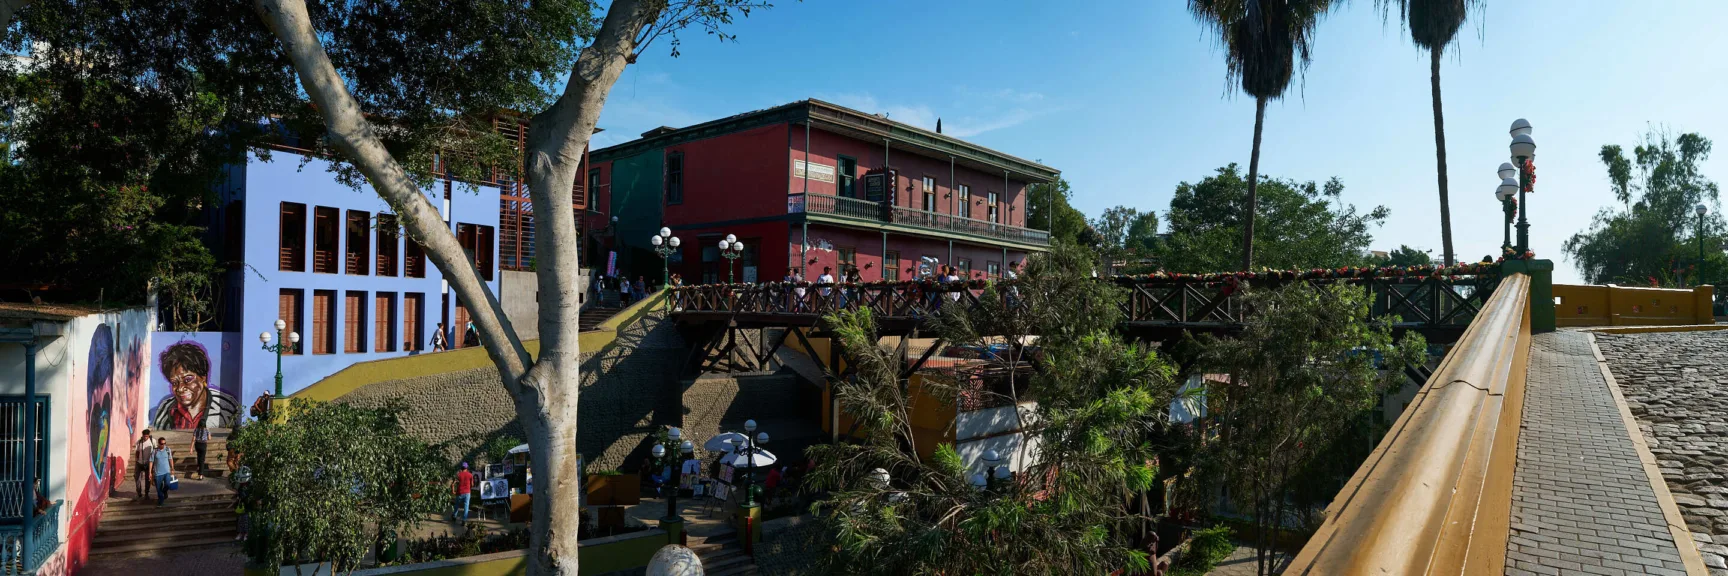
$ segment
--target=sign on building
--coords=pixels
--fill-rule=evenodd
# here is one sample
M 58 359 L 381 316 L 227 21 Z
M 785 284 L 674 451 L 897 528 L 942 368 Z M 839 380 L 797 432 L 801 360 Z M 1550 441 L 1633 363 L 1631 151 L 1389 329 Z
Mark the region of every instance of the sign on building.
M 834 166 L 815 163 L 807 163 L 803 160 L 793 160 L 793 177 L 797 179 L 806 178 L 806 171 L 810 180 L 828 183 L 833 183 L 836 179 L 836 170 Z

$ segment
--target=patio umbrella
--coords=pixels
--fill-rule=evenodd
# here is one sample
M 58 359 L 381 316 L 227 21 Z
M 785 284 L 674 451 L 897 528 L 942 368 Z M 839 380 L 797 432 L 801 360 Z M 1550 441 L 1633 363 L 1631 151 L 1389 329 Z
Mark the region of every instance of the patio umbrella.
M 736 450 L 737 447 L 746 445 L 747 439 L 743 434 L 732 432 L 723 432 L 713 437 L 704 443 L 703 448 L 708 451 L 715 452 L 730 452 Z
M 773 454 L 764 449 L 758 448 L 751 454 L 730 454 L 722 457 L 722 463 L 738 468 L 756 468 L 772 466 L 778 460 Z
M 525 453 L 529 452 L 529 444 L 524 443 L 509 450 L 508 453 L 511 454 Z

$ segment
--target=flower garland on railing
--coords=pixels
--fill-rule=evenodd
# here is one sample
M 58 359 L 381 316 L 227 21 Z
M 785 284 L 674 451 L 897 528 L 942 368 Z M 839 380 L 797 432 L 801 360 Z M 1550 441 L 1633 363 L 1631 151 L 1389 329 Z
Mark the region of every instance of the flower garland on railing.
M 1160 271 L 1142 275 L 1119 275 L 1112 278 L 1119 282 L 1129 282 L 1149 280 L 1202 282 L 1283 281 L 1326 279 L 1414 278 L 1433 278 L 1457 276 L 1471 276 L 1498 273 L 1497 263 L 1461 263 L 1450 267 L 1445 266 L 1423 265 L 1416 266 L 1319 268 L 1306 270 L 1267 270 L 1248 272 L 1229 272 L 1192 274 Z
M 1535 260 L 1535 253 L 1531 250 L 1527 250 L 1521 255 L 1517 254 L 1514 248 L 1508 247 L 1504 247 L 1502 256 L 1495 263 L 1503 262 L 1509 260 Z
M 859 288 L 866 289 L 895 288 L 915 286 L 928 290 L 936 290 L 983 289 L 993 281 L 982 279 L 970 279 L 948 282 L 929 280 L 884 281 L 858 282 L 842 282 L 826 283 L 806 281 L 797 282 L 773 281 L 750 283 L 720 283 L 673 286 L 674 291 L 702 288 L 748 289 L 771 288 L 841 288 L 846 289 Z

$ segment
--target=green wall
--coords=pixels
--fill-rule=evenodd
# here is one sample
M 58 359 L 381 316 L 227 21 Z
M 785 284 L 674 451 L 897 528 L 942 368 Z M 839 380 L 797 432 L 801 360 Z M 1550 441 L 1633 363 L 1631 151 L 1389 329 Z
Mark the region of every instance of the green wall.
M 619 249 L 619 265 L 621 269 L 634 271 L 634 275 L 646 275 L 658 278 L 659 261 L 648 240 L 662 227 L 664 157 L 663 150 L 656 149 L 641 154 L 615 159 L 612 164 L 609 204 L 612 214 L 619 219 L 616 230 Z

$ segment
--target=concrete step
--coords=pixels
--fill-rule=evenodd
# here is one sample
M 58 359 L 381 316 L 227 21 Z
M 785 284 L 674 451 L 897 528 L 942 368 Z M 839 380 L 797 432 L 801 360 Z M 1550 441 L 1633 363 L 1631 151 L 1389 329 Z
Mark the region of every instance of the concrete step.
M 758 574 L 758 567 L 753 563 L 749 564 L 732 566 L 722 570 L 710 571 L 705 565 L 704 569 L 707 576 L 753 576 Z
M 104 525 L 111 521 L 127 520 L 137 518 L 154 518 L 169 515 L 196 515 L 231 511 L 231 499 L 177 499 L 171 495 L 167 503 L 160 507 L 156 506 L 153 498 L 146 504 L 128 502 L 120 505 L 111 504 L 104 512 L 102 519 Z
M 235 534 L 231 533 L 224 536 L 203 537 L 178 541 L 169 546 L 162 546 L 151 544 L 127 544 L 98 547 L 93 545 L 89 552 L 91 558 L 103 557 L 113 558 L 158 556 L 196 550 L 230 547 L 238 553 L 241 542 L 234 540 Z
M 711 572 L 739 566 L 755 566 L 754 560 L 740 551 L 731 551 L 731 553 L 710 558 L 701 558 L 705 574 Z
M 204 517 L 187 518 L 183 517 L 175 518 L 161 517 L 146 520 L 142 518 L 129 520 L 124 523 L 115 523 L 104 520 L 98 529 L 97 538 L 112 537 L 127 539 L 143 536 L 149 536 L 161 533 L 178 533 L 182 531 L 188 531 L 237 527 L 238 516 L 230 512 L 225 514 L 215 514 Z
M 174 548 L 180 542 L 223 537 L 231 540 L 237 533 L 237 522 L 231 522 L 223 526 L 215 527 L 187 528 L 157 531 L 153 533 L 133 534 L 104 534 L 99 532 L 92 542 L 92 550 L 115 546 L 129 547 L 133 546 L 159 548 Z
M 153 509 L 151 513 L 142 513 L 127 515 L 104 514 L 98 532 L 114 529 L 126 529 L 137 526 L 154 526 L 160 524 L 186 521 L 224 519 L 234 520 L 236 515 L 231 508 L 225 507 L 218 508 L 198 507 L 175 507 L 165 506 L 161 509 Z

